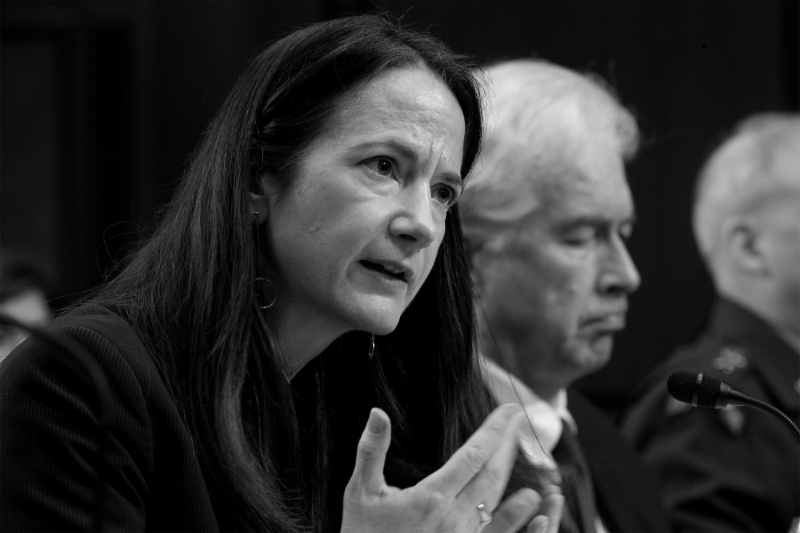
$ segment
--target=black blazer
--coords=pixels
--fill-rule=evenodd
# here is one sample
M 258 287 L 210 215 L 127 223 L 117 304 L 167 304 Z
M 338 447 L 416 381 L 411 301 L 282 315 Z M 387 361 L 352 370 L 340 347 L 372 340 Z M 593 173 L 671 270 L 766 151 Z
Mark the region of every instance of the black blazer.
M 97 393 L 86 371 L 74 356 L 45 341 L 31 338 L 0 363 L 0 531 L 63 531 L 91 529 L 97 516 L 102 517 L 104 530 L 135 531 L 219 531 L 215 516 L 190 434 L 148 353 L 129 326 L 121 318 L 109 315 L 68 316 L 58 320 L 54 329 L 84 347 L 97 360 L 111 391 L 105 435 L 108 443 L 103 471 L 104 503 L 101 511 L 94 503 L 98 478 L 97 448 L 99 443 Z
M 568 408 L 578 427 L 577 437 L 592 474 L 598 511 L 609 532 L 648 533 L 663 533 L 671 531 L 661 500 L 655 475 L 645 468 L 609 418 L 578 392 L 568 389 Z

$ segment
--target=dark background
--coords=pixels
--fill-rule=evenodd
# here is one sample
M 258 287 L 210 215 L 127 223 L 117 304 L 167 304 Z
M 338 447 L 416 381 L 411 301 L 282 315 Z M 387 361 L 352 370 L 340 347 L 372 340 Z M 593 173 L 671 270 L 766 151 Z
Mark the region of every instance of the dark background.
M 580 71 L 592 71 L 606 77 L 639 119 L 644 141 L 639 155 L 628 168 L 639 219 L 630 249 L 644 282 L 632 299 L 627 330 L 618 336 L 614 359 L 604 370 L 579 382 L 579 387 L 607 412 L 617 412 L 630 388 L 674 347 L 691 339 L 702 325 L 714 294 L 691 237 L 690 212 L 693 182 L 699 166 L 721 136 L 746 115 L 765 110 L 798 110 L 798 83 L 798 2 L 773 0 L 479 1 L 175 1 L 62 1 L 5 0 L 0 3 L 1 36 L 0 81 L 0 244 L 27 252 L 44 269 L 52 284 L 56 307 L 68 303 L 97 284 L 151 227 L 159 207 L 168 199 L 196 142 L 245 62 L 256 51 L 293 28 L 346 13 L 388 11 L 419 30 L 428 31 L 479 62 L 534 55 Z

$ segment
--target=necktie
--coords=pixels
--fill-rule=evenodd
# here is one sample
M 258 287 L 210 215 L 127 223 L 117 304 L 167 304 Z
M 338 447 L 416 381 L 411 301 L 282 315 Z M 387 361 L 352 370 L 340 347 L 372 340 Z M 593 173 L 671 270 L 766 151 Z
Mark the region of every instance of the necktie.
M 595 524 L 596 517 L 595 500 L 590 472 L 577 440 L 569 425 L 562 420 L 562 435 L 552 452 L 553 457 L 558 465 L 562 480 L 562 490 L 565 500 L 565 504 L 581 533 L 596 533 Z

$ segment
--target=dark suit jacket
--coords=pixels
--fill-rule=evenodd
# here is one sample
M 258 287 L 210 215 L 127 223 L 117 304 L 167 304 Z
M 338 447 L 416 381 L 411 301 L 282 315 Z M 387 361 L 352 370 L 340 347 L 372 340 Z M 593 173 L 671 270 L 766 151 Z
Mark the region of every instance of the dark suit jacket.
M 568 389 L 568 408 L 578 427 L 577 437 L 592 474 L 598 511 L 609 532 L 646 533 L 663 533 L 671 531 L 661 501 L 655 476 L 645 468 L 609 418 L 579 393 Z
M 117 316 L 69 316 L 57 321 L 56 330 L 86 349 L 98 365 L 111 390 L 105 426 L 99 433 L 97 389 L 76 357 L 47 342 L 36 339 L 27 340 L 0 365 L 0 531 L 68 531 L 92 529 L 95 518 L 102 516 L 104 530 L 131 531 L 219 531 L 217 523 L 189 432 L 148 353 L 127 324 Z M 98 472 L 102 472 L 104 503 L 101 511 L 95 506 Z M 108 437 L 103 468 L 98 469 L 97 448 L 103 437 Z

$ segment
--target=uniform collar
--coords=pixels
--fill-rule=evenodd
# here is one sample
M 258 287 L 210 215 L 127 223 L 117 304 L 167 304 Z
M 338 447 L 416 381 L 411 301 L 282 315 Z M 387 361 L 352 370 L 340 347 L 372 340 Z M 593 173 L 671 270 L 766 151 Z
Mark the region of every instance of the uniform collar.
M 733 301 L 721 297 L 714 306 L 710 324 L 711 330 L 727 344 L 732 344 L 742 351 L 752 369 L 765 380 L 770 390 L 774 393 L 780 408 L 793 413 L 800 412 L 800 354 L 787 342 L 777 334 L 771 326 L 759 317 Z

